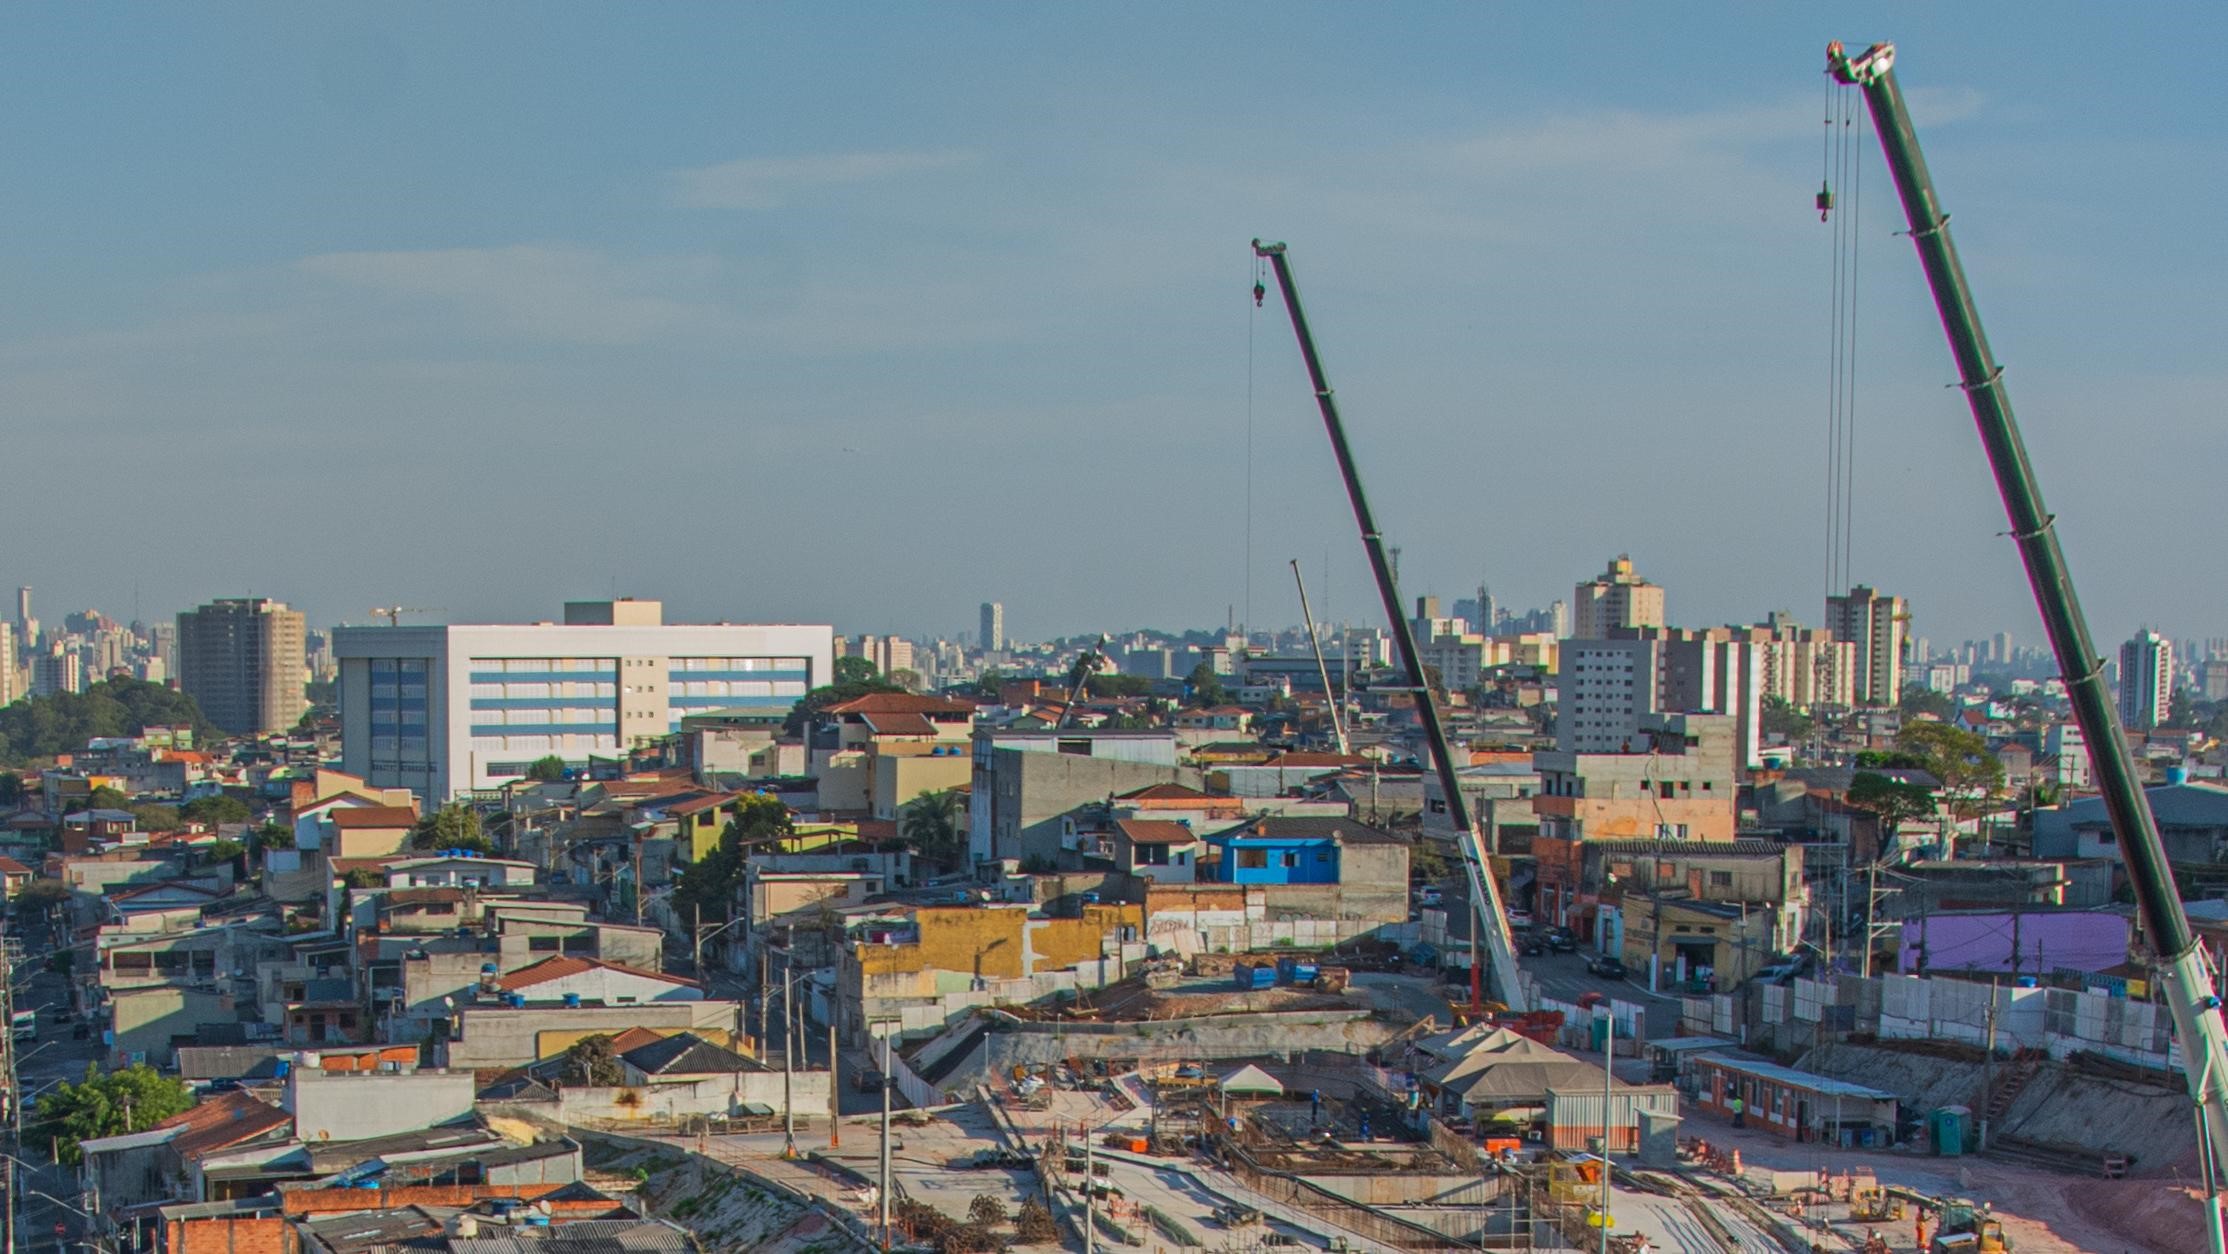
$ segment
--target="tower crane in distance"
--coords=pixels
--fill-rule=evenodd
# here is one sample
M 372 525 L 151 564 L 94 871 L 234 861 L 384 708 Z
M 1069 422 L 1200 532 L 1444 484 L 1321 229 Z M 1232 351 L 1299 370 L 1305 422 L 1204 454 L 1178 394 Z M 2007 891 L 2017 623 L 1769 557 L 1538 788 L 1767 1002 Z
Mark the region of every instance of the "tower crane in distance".
M 390 627 L 399 625 L 399 617 L 404 614 L 416 614 L 445 612 L 441 607 L 419 607 L 389 606 L 387 607 L 375 607 L 370 611 L 374 616 L 385 618 Z

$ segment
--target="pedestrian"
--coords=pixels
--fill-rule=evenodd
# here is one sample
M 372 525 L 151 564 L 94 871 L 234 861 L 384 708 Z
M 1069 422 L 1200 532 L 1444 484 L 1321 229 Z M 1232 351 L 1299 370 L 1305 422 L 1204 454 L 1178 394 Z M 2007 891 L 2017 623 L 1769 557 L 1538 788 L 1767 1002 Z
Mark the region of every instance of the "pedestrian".
M 1745 1127 L 1745 1103 L 1740 1096 L 1736 1095 L 1731 1099 L 1730 1106 L 1733 1127 L 1737 1129 Z

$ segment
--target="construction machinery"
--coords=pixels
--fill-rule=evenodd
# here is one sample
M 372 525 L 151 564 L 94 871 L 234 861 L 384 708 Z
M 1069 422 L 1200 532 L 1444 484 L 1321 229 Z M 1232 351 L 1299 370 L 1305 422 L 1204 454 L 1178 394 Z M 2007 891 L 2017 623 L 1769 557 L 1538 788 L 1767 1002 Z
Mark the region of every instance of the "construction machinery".
M 2008 399 L 2002 369 L 1992 355 L 1950 233 L 1948 214 L 1941 209 L 1893 70 L 1896 48 L 1884 42 L 1852 56 L 1838 41 L 1827 48 L 1827 73 L 1837 81 L 1862 89 L 1958 370 L 1963 390 L 1994 476 L 2073 710 L 2087 747 L 2094 779 L 2136 898 L 2144 940 L 2157 957 L 2158 993 L 2172 1017 L 2200 1132 L 2200 1153 L 2208 1182 L 2228 1163 L 2228 1034 L 2208 957 L 2190 928 L 2149 806 L 2057 538 L 2054 517 L 2046 510 Z M 2213 1252 L 2224 1248 L 2218 1223 L 2206 1235 Z
M 1904 1200 L 1889 1193 L 1883 1186 L 1875 1185 L 1857 1188 L 1851 1193 L 1848 1209 L 1848 1220 L 1859 1223 L 1875 1223 L 1901 1221 L 1906 1215 Z
M 385 618 L 390 627 L 399 625 L 399 617 L 405 614 L 418 614 L 443 612 L 437 607 L 421 607 L 387 606 L 385 607 L 375 607 L 369 611 L 376 617 Z
M 1949 1199 L 1941 1202 L 1935 1230 L 1929 1238 L 1925 1254 L 2011 1254 L 2012 1245 L 2004 1233 L 2001 1221 L 1993 1217 L 1985 1208 L 1965 1199 Z
M 1055 725 L 1056 729 L 1065 728 L 1090 679 L 1106 659 L 1107 636 L 1101 633 L 1094 646 L 1080 654 L 1073 665 L 1071 679 L 1062 708 Z
M 1493 994 L 1517 1012 L 1530 1008 L 1517 969 L 1513 942 L 1481 833 L 1471 815 L 1440 715 L 1408 618 L 1404 615 L 1387 547 L 1367 501 L 1336 404 L 1303 311 L 1284 243 L 1252 242 L 1255 255 L 1271 264 L 1295 334 L 1396 646 L 1446 804 L 1448 818 L 1459 834 L 1473 911 L 1473 936 L 1483 936 L 1485 955 L 1493 973 Z M 1471 1005 L 1483 1004 L 1479 963 L 1471 964 Z M 1257 286 L 1256 301 L 1265 293 Z

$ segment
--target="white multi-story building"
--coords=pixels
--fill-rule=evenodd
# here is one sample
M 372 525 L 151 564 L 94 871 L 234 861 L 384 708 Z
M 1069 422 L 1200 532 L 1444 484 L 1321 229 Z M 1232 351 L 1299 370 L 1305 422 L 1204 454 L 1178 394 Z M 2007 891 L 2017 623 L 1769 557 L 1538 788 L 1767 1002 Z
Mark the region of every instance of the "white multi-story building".
M 665 625 L 658 601 L 570 602 L 563 624 L 341 627 L 333 632 L 342 728 L 342 769 L 378 787 L 409 788 L 431 803 L 522 777 L 534 761 L 553 754 L 576 766 L 678 730 L 687 715 L 737 710 L 779 714 L 832 677 L 833 631 L 828 625 Z
M 1618 628 L 1660 627 L 1666 625 L 1664 589 L 1637 575 L 1629 555 L 1620 555 L 1610 562 L 1602 575 L 1574 587 L 1572 637 L 1583 639 L 1607 638 Z
M 1826 604 L 1826 629 L 1837 639 L 1855 645 L 1852 697 L 1857 705 L 1881 707 L 1897 705 L 1901 698 L 1903 686 L 1903 658 L 1909 615 L 1904 598 L 1881 594 L 1871 587 L 1857 585 L 1845 596 L 1828 596 Z
M 2121 647 L 2119 667 L 2119 708 L 2123 725 L 2130 730 L 2149 730 L 2158 727 L 2169 717 L 2172 703 L 2174 671 L 2172 642 L 2146 627 Z

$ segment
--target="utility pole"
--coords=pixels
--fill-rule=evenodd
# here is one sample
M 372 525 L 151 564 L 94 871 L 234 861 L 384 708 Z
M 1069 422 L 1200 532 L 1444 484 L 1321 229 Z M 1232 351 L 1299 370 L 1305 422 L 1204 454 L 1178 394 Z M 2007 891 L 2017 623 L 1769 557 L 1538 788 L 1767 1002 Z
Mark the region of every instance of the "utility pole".
M 792 983 L 792 973 L 785 968 L 784 977 L 784 1007 L 783 1011 L 785 1034 L 783 1053 L 784 1063 L 784 1124 L 785 1144 L 782 1157 L 787 1160 L 796 1157 L 794 1121 L 793 1082 L 794 1038 L 787 1036 L 788 1001 L 793 1000 Z
M 1085 1162 L 1083 1186 L 1084 1200 L 1083 1225 L 1085 1254 L 1095 1254 L 1094 1179 L 1094 1166 L 1093 1141 L 1090 1133 L 1084 1133 Z
M 890 1094 L 893 1081 L 890 1043 L 885 1022 L 882 1036 L 881 1093 L 881 1120 L 879 1157 L 880 1177 L 879 1200 L 882 1247 L 885 1254 L 891 1249 L 891 1099 Z
M 644 910 L 644 889 L 642 867 L 642 840 L 637 836 L 632 842 L 633 848 L 632 858 L 633 878 L 632 886 L 634 925 L 638 927 L 643 924 Z
M 837 1014 L 831 1001 L 831 1012 L 828 1027 L 829 1057 L 829 1089 L 830 1149 L 838 1148 L 840 1144 L 839 1074 L 837 1040 Z
M 1613 1092 L 1613 1071 L 1615 1016 L 1603 1007 L 1606 1024 L 1604 1067 L 1604 1115 L 1601 1141 L 1602 1163 L 1602 1188 L 1600 1210 L 1600 1254 L 1609 1254 L 1609 1244 L 1611 1201 L 1611 1135 Z
M 770 955 L 761 942 L 757 999 L 758 1049 L 760 1057 L 764 1057 L 768 1039 L 766 1016 L 767 1003 L 770 999 Z
M 1984 1045 L 1982 1105 L 1977 1126 L 1976 1153 L 1986 1152 L 1991 1130 L 1990 1110 L 1993 1104 L 1993 1054 L 1995 1045 L 1998 987 L 1993 979 L 1990 984 L 1990 994 L 1985 1013 L 1985 1041 Z

